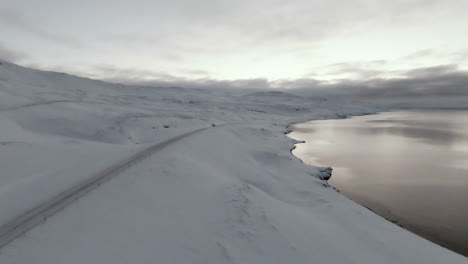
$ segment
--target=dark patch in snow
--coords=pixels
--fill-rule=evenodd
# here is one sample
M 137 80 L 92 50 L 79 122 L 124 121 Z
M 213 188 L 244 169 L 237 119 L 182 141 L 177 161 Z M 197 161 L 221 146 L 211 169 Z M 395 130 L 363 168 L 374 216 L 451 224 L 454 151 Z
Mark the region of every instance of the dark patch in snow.
M 332 170 L 334 170 L 330 167 L 321 167 L 320 169 L 319 167 L 320 175 L 320 179 L 327 181 L 331 178 L 332 174 Z

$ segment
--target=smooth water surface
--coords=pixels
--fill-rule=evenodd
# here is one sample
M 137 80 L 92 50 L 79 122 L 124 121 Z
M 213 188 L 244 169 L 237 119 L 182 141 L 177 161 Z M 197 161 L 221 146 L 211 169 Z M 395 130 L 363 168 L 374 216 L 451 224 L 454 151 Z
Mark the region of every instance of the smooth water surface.
M 306 140 L 305 144 L 298 144 L 293 153 L 308 164 L 333 167 L 333 175 L 329 182 L 345 195 L 390 220 L 395 221 L 409 230 L 437 243 L 468 256 L 468 110 L 410 110 L 385 113 L 374 115 L 355 117 L 348 119 L 313 121 L 294 125 L 291 137 L 300 140 Z

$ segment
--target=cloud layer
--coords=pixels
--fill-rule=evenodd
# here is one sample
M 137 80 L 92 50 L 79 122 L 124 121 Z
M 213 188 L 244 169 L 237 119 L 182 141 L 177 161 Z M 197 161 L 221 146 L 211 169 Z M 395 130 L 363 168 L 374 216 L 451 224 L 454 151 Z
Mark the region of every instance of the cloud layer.
M 403 73 L 401 77 L 393 78 L 376 78 L 365 80 L 341 80 L 335 83 L 330 83 L 307 79 L 281 82 L 274 84 L 279 87 L 288 88 L 305 95 L 327 95 L 350 96 L 379 97 L 412 96 L 468 96 L 468 71 L 459 71 L 455 65 L 441 65 L 443 66 L 430 67 L 413 69 Z
M 26 55 L 25 54 L 21 52 L 15 51 L 6 47 L 1 43 L 0 44 L 0 59 L 7 61 L 14 62 L 16 62 L 26 57 Z
M 285 90 L 307 96 L 343 96 L 376 97 L 419 96 L 468 96 L 468 71 L 461 70 L 455 65 L 439 65 L 441 66 L 417 68 L 397 73 L 398 77 L 389 78 L 347 79 L 328 81 L 310 78 L 290 80 L 282 80 L 270 81 L 264 78 L 231 80 L 219 80 L 207 78 L 189 79 L 153 72 L 147 70 L 121 69 L 108 66 L 101 69 L 111 74 L 105 79 L 108 81 L 136 85 L 166 87 L 207 88 L 228 89 L 232 88 L 243 89 L 266 89 Z M 361 73 L 359 68 L 348 64 L 344 65 L 339 64 L 338 68 L 342 70 Z M 384 62 L 373 62 L 379 64 Z
M 0 46 L 0 58 L 48 70 L 58 69 L 73 74 L 118 82 L 161 86 L 262 88 L 266 89 L 291 88 L 317 93 L 354 94 L 372 96 L 376 94 L 394 96 L 401 94 L 459 94 L 464 92 L 468 62 L 468 37 L 466 33 L 468 1 L 452 0 L 351 0 L 347 1 L 337 0 L 243 0 L 231 1 L 209 0 L 92 0 L 47 0 L 41 1 L 18 0 L 3 1 L 0 11 L 0 31 L 2 35 Z

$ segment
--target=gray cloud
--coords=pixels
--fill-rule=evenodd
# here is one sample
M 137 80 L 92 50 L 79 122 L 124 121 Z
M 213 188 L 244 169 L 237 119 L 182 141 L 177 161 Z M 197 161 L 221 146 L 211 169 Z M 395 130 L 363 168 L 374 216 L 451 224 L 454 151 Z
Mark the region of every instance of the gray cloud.
M 70 73 L 116 83 L 141 86 L 170 87 L 193 88 L 199 89 L 206 88 L 246 90 L 250 89 L 261 90 L 283 90 L 306 96 L 335 96 L 368 97 L 385 97 L 383 98 L 410 96 L 468 96 L 468 71 L 461 70 L 455 65 L 442 65 L 408 70 L 400 73 L 400 78 L 373 78 L 365 80 L 347 79 L 341 79 L 330 81 L 326 81 L 310 78 L 270 81 L 264 78 L 229 80 L 218 80 L 207 77 L 201 78 L 186 78 L 162 72 L 157 72 L 145 69 L 137 69 L 106 65 L 99 65 L 92 68 L 93 75 L 89 72 L 67 71 Z M 45 70 L 60 71 L 64 67 L 40 67 Z M 199 70 L 181 70 L 203 75 L 206 72 Z M 335 64 L 340 68 L 355 65 L 352 63 Z M 383 61 L 375 61 L 374 64 L 383 64 Z
M 455 65 L 441 65 L 439 66 L 427 67 L 415 69 L 410 70 L 405 73 L 406 76 L 416 78 L 434 78 L 434 77 L 446 75 L 452 73 L 456 73 L 457 71 L 457 66 Z
M 179 51 L 217 53 L 250 48 L 254 45 L 290 44 L 299 42 L 311 44 L 327 37 L 349 29 L 351 24 L 364 24 L 370 21 L 390 21 L 403 24 L 414 15 L 420 13 L 429 8 L 445 8 L 445 5 L 437 1 L 420 0 L 390 1 L 373 4 L 366 0 L 343 1 L 339 0 L 322 1 L 318 0 L 300 0 L 292 2 L 276 0 L 261 0 L 249 1 L 245 0 L 231 1 L 207 0 L 196 1 L 176 0 L 166 1 L 137 1 L 136 7 L 122 9 L 122 5 L 113 5 L 110 22 L 119 22 L 119 17 L 134 16 L 134 12 L 139 11 L 138 16 L 122 28 L 103 28 L 98 30 L 97 38 L 103 40 L 111 39 L 124 45 L 132 45 L 167 47 Z M 109 8 L 102 3 L 97 3 L 96 10 L 105 10 Z
M 82 43 L 78 40 L 68 36 L 56 34 L 45 29 L 41 28 L 41 21 L 33 20 L 23 15 L 22 13 L 15 9 L 4 7 L 0 8 L 0 22 L 5 25 L 15 28 L 29 34 L 31 34 L 39 38 L 56 43 L 74 47 L 82 47 Z
M 182 73 L 194 76 L 210 76 L 212 73 L 209 72 L 204 70 L 196 69 L 180 69 L 182 70 L 178 70 Z
M 396 78 L 373 78 L 366 80 L 334 80 L 333 83 L 309 78 L 290 80 L 269 81 L 264 78 L 239 80 L 217 80 L 208 78 L 196 79 L 189 79 L 162 73 L 145 70 L 121 69 L 109 66 L 100 66 L 100 73 L 109 76 L 104 80 L 128 84 L 150 86 L 172 86 L 188 88 L 227 88 L 250 89 L 272 89 L 289 90 L 303 95 L 336 96 L 392 97 L 397 96 L 449 96 L 468 95 L 468 72 L 459 70 L 455 65 L 442 65 L 431 67 L 412 69 L 402 73 L 402 77 Z M 342 67 L 353 65 L 352 63 L 347 64 L 343 63 L 338 66 Z M 385 62 L 376 61 L 375 64 L 380 64 Z
M 336 76 L 343 75 L 351 75 L 355 78 L 360 79 L 367 79 L 375 77 L 385 72 L 377 68 L 384 66 L 387 62 L 384 60 L 375 60 L 377 61 L 359 62 L 345 62 L 332 64 L 325 67 L 327 69 L 323 74 Z
M 418 59 L 429 56 L 434 54 L 434 51 L 431 49 L 423 49 L 425 50 L 420 50 L 416 52 L 410 54 L 402 58 L 402 59 L 407 60 L 411 60 Z
M 453 53 L 452 56 L 454 56 L 458 61 L 463 62 L 468 60 L 468 49 L 463 50 L 458 52 Z
M 285 82 L 276 83 L 275 86 L 292 89 L 301 94 L 318 95 L 360 96 L 379 97 L 406 96 L 468 96 L 468 71 L 459 71 L 455 65 L 443 65 L 441 66 L 413 69 L 404 73 L 403 77 L 386 79 L 382 78 L 375 78 L 363 81 L 355 80 L 341 80 L 332 84 L 311 79 L 307 79 Z
M 297 0 L 293 1 L 275 0 L 240 0 L 236 1 L 202 0 L 197 1 L 183 0 L 146 0 L 124 1 L 103 0 L 97 1 L 48 0 L 44 3 L 40 1 L 17 0 L 3 2 L 0 11 L 0 32 L 10 45 L 16 45 L 30 54 L 26 62 L 51 68 L 55 65 L 61 65 L 60 69 L 90 77 L 128 83 L 173 82 L 189 86 L 192 77 L 196 83 L 235 86 L 246 85 L 276 88 L 283 86 L 304 87 L 311 86 L 329 90 L 339 84 L 363 92 L 358 86 L 378 86 L 391 81 L 424 80 L 438 74 L 438 78 L 459 72 L 455 69 L 440 68 L 391 73 L 390 70 L 421 66 L 422 62 L 438 64 L 457 64 L 466 68 L 466 51 L 463 45 L 467 40 L 460 30 L 467 20 L 464 11 L 468 6 L 468 2 L 456 0 L 402 0 L 386 1 L 364 0 Z M 307 77 L 299 80 L 270 82 L 254 77 L 279 78 L 297 78 L 302 76 Z M 214 80 L 216 76 L 235 79 L 250 78 L 248 82 L 240 81 L 227 82 Z M 81 45 L 80 40 L 86 41 L 86 49 L 72 49 Z M 400 79 L 381 79 L 387 76 L 400 76 Z M 334 83 L 329 83 L 319 80 L 334 78 Z M 352 61 L 329 65 L 340 60 Z M 420 49 L 433 46 L 433 50 Z M 378 61 L 367 60 L 386 59 Z
M 16 62 L 22 59 L 26 58 L 26 54 L 25 54 L 21 52 L 15 51 L 6 47 L 1 43 L 0 44 L 0 59 L 5 60 L 11 62 Z

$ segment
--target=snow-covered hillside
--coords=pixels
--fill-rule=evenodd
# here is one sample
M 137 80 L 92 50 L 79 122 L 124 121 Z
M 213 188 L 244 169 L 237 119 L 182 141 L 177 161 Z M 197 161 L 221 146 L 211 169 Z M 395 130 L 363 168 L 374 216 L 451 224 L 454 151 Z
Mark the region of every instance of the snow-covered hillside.
M 384 108 L 362 102 L 298 96 L 285 92 L 188 89 L 173 87 L 135 87 L 92 80 L 60 73 L 39 71 L 0 61 L 0 226 L 29 209 L 147 147 L 199 128 L 206 129 L 170 144 L 70 205 L 0 250 L 0 263 L 267 263 L 467 263 L 465 258 L 416 236 L 385 220 L 337 193 L 322 180 L 320 169 L 304 165 L 289 152 L 295 142 L 284 134 L 288 123 L 305 120 L 335 118 L 384 110 Z

